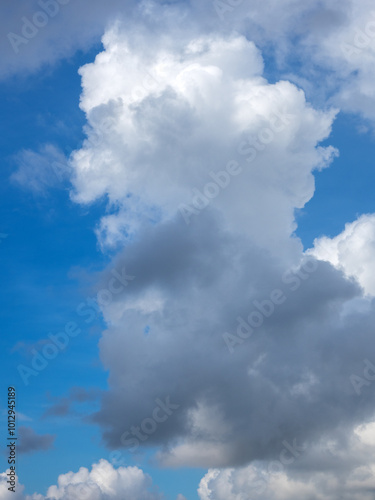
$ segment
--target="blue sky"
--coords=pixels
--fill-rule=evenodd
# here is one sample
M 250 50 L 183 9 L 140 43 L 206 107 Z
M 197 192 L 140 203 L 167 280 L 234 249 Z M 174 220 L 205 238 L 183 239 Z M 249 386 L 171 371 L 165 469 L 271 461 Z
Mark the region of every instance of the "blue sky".
M 5 56 L 1 72 L 1 199 L 0 248 L 3 283 L 0 291 L 2 310 L 2 437 L 6 441 L 6 392 L 9 385 L 17 387 L 18 428 L 22 427 L 17 462 L 17 500 L 68 499 L 68 486 L 46 492 L 63 474 L 107 460 L 105 476 L 90 493 L 92 500 L 125 498 L 131 500 L 243 500 L 261 477 L 267 487 L 251 490 L 255 500 L 279 498 L 342 498 L 338 478 L 345 472 L 347 499 L 368 500 L 355 478 L 367 466 L 363 487 L 375 491 L 375 479 L 368 455 L 373 448 L 374 397 L 353 383 L 353 374 L 363 375 L 365 389 L 374 379 L 361 373 L 364 360 L 375 363 L 372 338 L 375 255 L 374 152 L 375 95 L 368 89 L 373 79 L 368 61 L 375 62 L 372 37 L 351 62 L 337 48 L 370 22 L 370 5 L 364 0 L 351 12 L 352 0 L 313 2 L 310 8 L 266 1 L 272 16 L 255 0 L 249 6 L 228 2 L 224 20 L 215 12 L 194 2 L 134 2 L 125 9 L 116 1 L 105 16 L 99 2 L 84 6 L 66 5 L 28 45 L 17 60 L 4 44 Z M 307 250 L 320 269 L 279 307 L 274 304 L 270 314 L 261 313 L 262 333 L 249 340 L 231 336 L 236 345 L 233 356 L 226 348 L 221 333 L 238 331 L 238 319 L 287 282 L 281 278 L 287 269 L 303 269 Z M 180 407 L 133 453 L 123 447 L 119 436 L 133 425 L 141 426 L 154 411 L 155 401 L 168 397 Z M 20 365 L 31 367 L 33 356 L 72 321 L 81 332 L 37 375 L 22 381 Z M 208 197 L 207 184 L 238 152 L 238 144 L 246 139 L 251 149 L 256 138 L 262 143 L 252 166 L 242 157 L 240 177 L 223 174 L 229 183 Z M 109 303 L 99 304 L 95 317 L 77 313 L 77 307 L 108 287 L 114 271 L 124 273 L 135 276 L 123 293 L 111 292 Z M 307 447 L 306 456 L 286 466 L 279 457 L 283 444 L 296 438 Z M 18 30 L 22 14 L 31 17 L 41 4 L 5 7 L 9 25 Z M 314 467 L 315 460 L 326 463 L 322 473 L 338 485 L 326 492 Z M 279 486 L 268 465 L 279 458 L 288 488 Z M 61 177 L 52 169 L 53 159 L 62 159 L 67 166 Z M 197 191 L 206 195 L 207 206 L 201 210 L 193 201 Z M 124 462 L 109 464 L 114 449 L 122 450 Z M 138 486 L 129 475 L 134 464 L 142 471 Z M 9 499 L 3 477 L 0 482 L 0 500 Z M 163 496 L 151 491 L 144 474 L 148 474 Z M 181 206 L 192 212 L 189 225 L 181 217 Z M 5 453 L 1 454 L 1 473 L 8 469 Z M 308 32 L 301 34 L 300 19 L 307 19 Z M 6 26 L 2 26 L 3 44 L 8 43 Z M 72 479 L 72 498 L 80 498 Z M 102 132 L 105 119 L 114 127 Z M 273 138 L 263 141 L 266 126 Z M 284 126 L 272 128 L 281 115 Z M 87 27 L 78 28 L 87 13 Z
M 316 174 L 316 192 L 313 198 L 302 211 L 297 219 L 299 226 L 297 233 L 301 238 L 307 248 L 311 247 L 315 238 L 325 235 L 332 237 L 342 232 L 346 223 L 354 221 L 361 213 L 372 213 L 373 209 L 372 191 L 375 181 L 375 174 L 373 166 L 372 156 L 375 146 L 372 132 L 360 132 L 357 117 L 342 112 L 338 117 L 334 125 L 329 142 L 339 149 L 340 155 L 333 163 L 330 168 Z
M 53 449 L 31 455 L 23 455 L 17 466 L 28 493 L 43 492 L 54 483 L 61 472 L 90 466 L 97 457 L 108 458 L 110 453 L 102 444 L 100 434 L 95 427 L 82 421 L 81 417 L 94 409 L 92 405 L 78 407 L 79 414 L 68 418 L 41 418 L 56 399 L 67 394 L 72 387 L 79 386 L 105 390 L 107 374 L 100 365 L 97 346 L 100 333 L 105 326 L 100 313 L 87 327 L 75 310 L 84 299 L 95 296 L 95 276 L 89 277 L 104 268 L 110 257 L 100 251 L 94 233 L 99 214 L 103 208 L 101 202 L 83 209 L 70 201 L 68 183 L 57 180 L 56 185 L 39 195 L 20 188 L 9 180 L 16 163 L 15 156 L 23 149 L 37 150 L 41 143 L 52 142 L 68 154 L 82 142 L 84 117 L 78 106 L 81 88 L 78 70 L 82 65 L 93 60 L 101 46 L 97 46 L 87 53 L 80 53 L 70 60 L 58 63 L 53 69 L 47 68 L 36 75 L 11 79 L 2 83 L 2 126 L 8 131 L 2 147 L 4 166 L 2 173 L 2 205 L 4 225 L 1 230 L 7 236 L 2 243 L 2 271 L 7 287 L 1 290 L 4 334 L 2 338 L 3 368 L 7 376 L 3 390 L 11 383 L 17 387 L 19 411 L 31 420 L 19 421 L 19 425 L 32 425 L 35 431 L 41 434 L 51 433 L 57 436 Z M 31 377 L 29 386 L 25 387 L 17 369 L 18 364 L 30 365 L 31 356 L 27 349 L 63 329 L 68 321 L 77 321 L 82 330 L 81 334 L 36 377 Z M 196 489 L 204 470 L 183 469 L 174 473 L 172 484 L 170 472 L 147 465 L 143 469 L 155 478 L 163 492 L 173 499 L 178 488 L 183 487 L 193 498 L 197 498 Z M 139 465 L 139 460 L 127 453 L 129 464 Z M 2 455 L 2 470 L 7 467 Z

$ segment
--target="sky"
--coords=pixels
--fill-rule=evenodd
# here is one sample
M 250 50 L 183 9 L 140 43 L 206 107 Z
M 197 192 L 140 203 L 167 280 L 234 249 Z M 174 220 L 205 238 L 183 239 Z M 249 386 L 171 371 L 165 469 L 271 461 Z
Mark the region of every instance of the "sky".
M 0 5 L 0 89 L 1 219 L 0 223 L 1 307 L 1 413 L 0 500 L 373 500 L 375 496 L 375 344 L 372 336 L 375 317 L 375 168 L 375 10 L 370 0 L 173 0 L 169 1 L 5 0 Z M 9 439 L 8 416 L 16 414 L 16 435 Z M 17 436 L 15 464 L 11 459 L 9 443 Z M 15 406 L 8 398 L 15 388 Z

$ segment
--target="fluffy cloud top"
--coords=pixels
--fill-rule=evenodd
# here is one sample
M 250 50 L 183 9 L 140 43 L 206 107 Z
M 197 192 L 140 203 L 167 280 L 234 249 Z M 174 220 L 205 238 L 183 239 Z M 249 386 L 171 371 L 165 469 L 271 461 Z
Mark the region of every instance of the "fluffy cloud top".
M 128 31 L 140 20 L 161 38 L 166 30 L 174 32 L 176 43 L 181 37 L 186 27 L 196 35 L 219 33 L 221 35 L 235 31 L 248 36 L 258 45 L 272 50 L 276 57 L 280 71 L 285 71 L 291 59 L 300 61 L 301 71 L 293 77 L 316 95 L 320 92 L 309 83 L 312 75 L 324 84 L 321 90 L 325 96 L 333 94 L 336 103 L 349 111 L 361 113 L 372 120 L 375 118 L 375 97 L 372 84 L 374 78 L 375 36 L 375 10 L 371 0 L 331 0 L 303 2 L 296 0 L 268 0 L 199 2 L 199 0 L 166 2 L 149 0 L 140 2 L 113 0 L 105 8 L 99 0 L 90 1 L 90 8 L 84 3 L 59 0 L 38 0 L 16 3 L 6 0 L 1 5 L 3 25 L 1 45 L 3 57 L 0 69 L 0 79 L 15 73 L 38 70 L 45 64 L 53 64 L 59 59 L 69 57 L 80 49 L 88 49 L 98 43 L 107 25 L 117 19 L 122 19 Z
M 38 494 L 28 495 L 24 496 L 22 485 L 17 484 L 16 493 L 8 492 L 7 478 L 5 473 L 0 475 L 0 500 L 7 500 L 12 498 L 16 500 L 159 500 L 162 498 L 152 485 L 150 477 L 137 467 L 121 467 L 116 469 L 106 460 L 102 459 L 97 463 L 93 465 L 90 471 L 83 467 L 76 473 L 72 472 L 60 475 L 58 479 L 58 484 L 49 488 L 45 496 Z
M 81 68 L 83 91 L 80 103 L 88 118 L 88 138 L 83 147 L 72 155 L 73 180 L 76 202 L 87 203 L 106 195 L 115 212 L 101 220 L 100 237 L 104 243 L 112 245 L 128 234 L 133 234 L 145 219 L 157 221 L 170 219 L 179 208 L 181 219 L 190 222 L 206 202 L 221 211 L 227 226 L 242 233 L 250 234 L 253 240 L 269 249 L 284 245 L 295 228 L 294 209 L 303 207 L 314 193 L 313 170 L 327 166 L 335 152 L 334 148 L 321 148 L 316 145 L 329 135 L 335 111 L 317 111 L 308 104 L 302 91 L 285 80 L 270 85 L 261 75 L 263 68 L 261 56 L 253 43 L 240 36 L 207 36 L 175 43 L 173 37 L 155 38 L 150 41 L 134 33 L 124 33 L 120 25 L 106 33 L 103 42 L 106 50 L 98 55 L 95 62 Z M 236 172 L 231 176 L 222 173 L 226 168 Z
M 375 295 L 375 214 L 364 215 L 352 223 L 347 224 L 343 232 L 334 238 L 322 237 L 315 240 L 314 247 L 309 253 L 321 260 L 327 261 L 344 271 L 347 276 L 356 278 L 367 294 Z

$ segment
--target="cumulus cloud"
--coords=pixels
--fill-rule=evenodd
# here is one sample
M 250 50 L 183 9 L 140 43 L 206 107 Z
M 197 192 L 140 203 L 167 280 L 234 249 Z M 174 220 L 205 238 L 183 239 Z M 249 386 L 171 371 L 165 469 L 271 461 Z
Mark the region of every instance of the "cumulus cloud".
M 17 451 L 20 453 L 33 453 L 39 451 L 46 451 L 50 449 L 53 445 L 55 438 L 55 436 L 48 434 L 40 435 L 35 432 L 32 428 L 24 426 L 20 426 L 18 431 L 19 435 L 19 442 L 17 446 Z
M 161 496 L 153 485 L 150 477 L 137 467 L 121 467 L 116 469 L 106 460 L 102 459 L 97 463 L 93 464 L 91 471 L 83 467 L 77 472 L 69 472 L 59 476 L 57 485 L 49 487 L 46 496 L 35 493 L 32 496 L 23 494 L 23 486 L 18 484 L 16 488 L 16 494 L 8 491 L 6 482 L 7 480 L 6 473 L 0 475 L 0 500 L 7 500 L 11 498 L 18 500 L 130 500 L 160 500 Z
M 295 209 L 303 207 L 315 193 L 314 172 L 329 166 L 337 151 L 319 144 L 329 136 L 337 110 L 313 108 L 302 91 L 288 81 L 270 83 L 263 77 L 263 62 L 257 46 L 239 34 L 196 35 L 189 25 L 179 36 L 154 34 L 146 24 L 126 30 L 120 22 L 107 31 L 103 39 L 104 49 L 92 64 L 81 67 L 82 89 L 81 106 L 87 117 L 87 141 L 71 157 L 74 200 L 85 205 L 106 196 L 109 206 L 97 229 L 102 246 L 124 245 L 110 268 L 124 269 L 135 278 L 124 293 L 101 305 L 109 327 L 100 340 L 101 359 L 109 374 L 109 388 L 102 398 L 101 408 L 91 419 L 102 427 L 104 442 L 111 448 L 161 446 L 156 458 L 166 466 L 231 467 L 274 457 L 283 439 L 308 443 L 333 433 L 340 415 L 340 432 L 348 432 L 373 413 L 374 398 L 352 384 L 351 375 L 362 371 L 364 359 L 375 360 L 372 338 L 373 305 L 363 297 L 361 287 L 329 262 L 305 262 L 301 242 L 295 236 Z M 170 401 L 176 409 L 159 421 L 152 418 L 159 401 Z M 174 25 L 165 13 L 161 18 L 168 27 Z M 110 269 L 102 278 L 108 283 Z
M 18 500 L 24 500 L 25 498 L 23 492 L 25 487 L 19 483 L 17 478 L 15 492 L 8 490 L 8 488 L 12 486 L 7 482 L 10 481 L 10 476 L 6 475 L 11 471 L 7 470 L 9 471 L 0 474 L 0 500 L 12 500 L 10 499 Z
M 120 448 L 127 443 L 121 438 L 126 431 L 130 438 L 132 426 L 140 427 L 144 419 L 152 415 L 156 399 L 167 397 L 180 407 L 149 436 L 142 431 L 148 445 L 164 445 L 158 456 L 160 461 L 169 466 L 228 466 L 273 456 L 283 439 L 297 439 L 302 443 L 333 432 L 339 414 L 342 429 L 348 429 L 372 413 L 374 401 L 371 392 L 363 390 L 359 396 L 350 379 L 352 374 L 362 375 L 364 359 L 375 360 L 372 340 L 373 309 L 363 314 L 355 310 L 343 316 L 344 306 L 355 298 L 362 301 L 360 287 L 347 279 L 328 263 L 320 262 L 315 271 L 300 281 L 292 271 L 288 272 L 276 261 L 246 240 L 241 242 L 224 231 L 214 219 L 203 214 L 188 230 L 177 221 L 149 230 L 138 242 L 128 246 L 118 265 L 125 263 L 136 277 L 124 299 L 116 301 L 108 315 L 112 323 L 100 342 L 101 359 L 110 372 L 110 391 L 103 396 L 101 409 L 93 419 L 102 426 L 105 440 L 111 448 Z M 272 310 L 269 300 L 274 290 L 281 290 L 283 303 Z M 223 333 L 231 334 L 228 340 L 231 353 Z M 262 308 L 264 314 L 254 313 Z
M 271 462 L 258 462 L 242 468 L 234 469 L 210 469 L 200 483 L 198 491 L 201 500 L 246 500 L 250 498 L 254 500 L 291 500 L 304 499 L 329 500 L 372 500 L 375 487 L 375 465 L 373 461 L 374 451 L 375 424 L 371 422 L 355 429 L 343 447 L 335 438 L 316 443 L 309 448 L 293 454 L 285 448 L 281 452 L 278 460 Z
M 311 92 L 312 96 L 329 99 L 342 109 L 349 112 L 359 113 L 373 121 L 375 117 L 375 96 L 372 83 L 374 78 L 375 38 L 375 12 L 372 0 L 329 0 L 306 2 L 300 2 L 293 0 L 274 0 L 239 2 L 236 7 L 220 2 L 216 3 L 216 16 L 212 16 L 211 8 L 214 3 L 199 7 L 197 0 L 193 2 L 194 8 L 202 14 L 205 20 L 205 29 L 235 29 L 242 33 L 246 33 L 258 46 L 270 48 L 275 55 L 278 69 L 282 73 L 289 70 L 291 61 L 299 60 L 299 70 L 297 74 L 289 76 Z M 319 79 L 319 89 L 310 82 Z
M 356 278 L 367 294 L 374 296 L 375 292 L 375 214 L 367 214 L 360 217 L 354 222 L 346 224 L 344 231 L 334 238 L 323 237 L 319 238 L 314 241 L 314 248 L 308 252 L 317 258 L 331 263 L 335 266 L 343 270 L 347 276 Z
M 307 40 L 314 49 L 317 63 L 327 70 L 334 70 L 338 84 L 338 89 L 335 100 L 340 107 L 348 112 L 360 113 L 371 120 L 375 120 L 375 94 L 371 84 L 374 78 L 375 44 L 375 12 L 373 3 L 368 0 L 357 2 L 352 0 L 344 2 L 331 2 L 333 8 L 337 18 L 342 18 L 333 28 L 323 33 L 312 32 Z
M 375 36 L 375 11 L 371 0 L 326 0 L 301 3 L 297 0 L 259 0 L 228 2 L 217 0 L 210 2 L 199 2 L 199 0 L 166 2 L 162 0 L 141 2 L 113 0 L 105 6 L 98 0 L 92 0 L 90 4 L 65 0 L 35 0 L 15 3 L 8 0 L 1 3 L 3 24 L 1 44 L 3 58 L 0 67 L 0 79 L 26 71 L 35 71 L 46 65 L 71 56 L 78 50 L 87 50 L 100 42 L 100 38 L 108 26 L 116 20 L 121 20 L 129 32 L 140 20 L 159 38 L 163 38 L 166 29 L 175 34 L 175 42 L 185 35 L 187 26 L 191 34 L 198 36 L 213 34 L 227 35 L 234 32 L 247 36 L 260 47 L 272 52 L 277 62 L 277 70 L 282 74 L 289 70 L 291 61 L 299 60 L 300 66 L 299 75 L 289 75 L 314 95 L 323 94 L 324 98 L 331 96 L 335 104 L 350 112 L 360 113 L 371 120 L 375 119 L 375 97 L 372 84 L 374 78 Z M 321 83 L 320 90 L 311 86 L 311 78 L 318 78 Z
M 261 49 L 273 46 L 280 71 L 288 65 L 290 48 L 296 46 L 292 56 L 305 61 L 302 74 L 324 77 L 324 92 L 334 95 L 330 102 L 373 119 L 375 115 L 373 88 L 374 26 L 370 2 L 327 0 L 320 2 L 258 0 L 218 9 L 219 2 L 192 1 L 189 5 L 141 2 L 126 20 L 129 3 L 122 9 L 116 1 L 106 14 L 98 2 L 90 2 L 90 9 L 69 2 L 21 48 L 19 59 L 5 55 L 1 76 L 24 69 L 33 70 L 91 45 L 111 17 L 119 18 L 104 31 L 103 49 L 92 63 L 81 68 L 82 84 L 81 107 L 87 116 L 86 141 L 71 156 L 69 165 L 73 200 L 84 205 L 105 197 L 108 209 L 97 225 L 97 235 L 103 249 L 120 249 L 112 264 L 136 276 L 125 292 L 101 305 L 108 327 L 100 341 L 100 356 L 109 373 L 108 390 L 102 395 L 101 408 L 90 418 L 102 428 L 104 443 L 114 449 L 131 445 L 158 447 L 157 458 L 164 466 L 212 466 L 198 489 L 202 500 L 217 499 L 243 500 L 258 477 L 266 481 L 265 491 L 254 492 L 254 499 L 318 498 L 367 500 L 374 487 L 374 467 L 363 460 L 373 449 L 357 443 L 359 425 L 373 418 L 375 399 L 369 387 L 375 378 L 374 313 L 373 296 L 374 215 L 363 216 L 334 238 L 318 238 L 307 262 L 296 231 L 295 210 L 304 207 L 314 194 L 314 174 L 329 165 L 338 153 L 334 148 L 319 145 L 329 136 L 338 109 L 312 107 L 301 89 L 287 80 L 266 81 Z M 89 491 L 89 499 L 127 498 L 154 499 L 149 479 L 138 468 L 114 468 L 104 460 L 87 469 L 65 474 L 48 490 L 47 498 L 74 499 Z M 22 151 L 13 180 L 38 192 L 53 184 L 50 159 L 59 159 L 59 152 L 49 145 L 40 151 Z M 273 473 L 264 465 L 296 442 L 309 452 L 289 469 Z M 65 414 L 72 402 L 68 399 L 50 411 Z M 8 4 L 13 17 L 21 12 Z M 31 3 L 25 15 L 33 17 Z M 351 452 L 350 464 L 342 456 Z M 34 434 L 23 431 L 33 442 Z M 109 269 L 102 278 L 108 282 Z
M 106 50 L 98 55 L 95 62 L 81 68 L 83 90 L 80 104 L 88 119 L 88 138 L 83 147 L 72 155 L 74 199 L 81 203 L 88 203 L 107 195 L 112 213 L 102 219 L 99 228 L 99 236 L 103 244 L 113 245 L 134 233 L 144 220 L 158 221 L 168 219 L 178 211 L 188 224 L 209 200 L 210 207 L 219 208 L 229 228 L 250 234 L 253 240 L 269 249 L 290 245 L 289 237 L 295 229 L 294 210 L 303 206 L 312 197 L 314 190 L 313 170 L 326 167 L 337 152 L 332 148 L 316 147 L 330 132 L 336 110 L 321 111 L 313 109 L 306 101 L 303 92 L 285 80 L 270 85 L 262 76 L 263 65 L 261 56 L 254 44 L 241 36 L 206 36 L 176 43 L 173 37 L 147 39 L 134 32 L 125 32 L 119 25 L 106 33 L 103 42 Z M 231 175 L 222 173 L 225 169 L 236 172 Z M 219 175 L 214 187 L 211 182 Z

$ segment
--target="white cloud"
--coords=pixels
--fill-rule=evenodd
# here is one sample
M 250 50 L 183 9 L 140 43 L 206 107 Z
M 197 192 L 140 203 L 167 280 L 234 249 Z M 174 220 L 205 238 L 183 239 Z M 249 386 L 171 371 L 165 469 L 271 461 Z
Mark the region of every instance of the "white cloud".
M 312 96 L 323 98 L 324 102 L 328 100 L 346 111 L 357 113 L 373 121 L 375 117 L 375 95 L 372 83 L 374 79 L 375 39 L 375 10 L 372 0 L 328 0 L 308 2 L 301 2 L 294 0 L 252 0 L 248 2 L 239 2 L 238 6 L 228 9 L 221 17 L 212 15 L 213 2 L 200 7 L 197 0 L 193 3 L 195 12 L 199 12 L 204 19 L 202 24 L 206 30 L 234 29 L 241 33 L 247 33 L 259 47 L 272 47 L 277 60 L 277 69 L 281 73 L 290 68 L 290 62 L 299 60 L 298 72 L 290 77 L 308 90 Z
M 6 473 L 0 475 L 0 500 L 7 500 L 12 498 L 15 500 L 158 500 L 162 498 L 153 485 L 150 477 L 137 467 L 121 467 L 116 469 L 106 460 L 102 459 L 97 463 L 93 464 L 92 469 L 80 468 L 78 472 L 69 472 L 59 476 L 57 484 L 48 488 L 46 496 L 35 494 L 30 496 L 22 494 L 24 489 L 22 485 L 17 484 L 16 489 L 16 496 L 13 492 L 8 492 L 6 481 Z
M 343 270 L 347 276 L 356 278 L 367 294 L 375 295 L 375 214 L 368 214 L 360 217 L 352 223 L 346 224 L 344 231 L 336 237 L 331 238 L 323 236 L 314 241 L 314 248 L 309 251 L 309 253 L 319 259 L 329 262 L 338 268 Z
M 292 76 L 316 95 L 333 96 L 333 102 L 345 110 L 360 113 L 371 120 L 375 119 L 375 96 L 372 84 L 374 77 L 375 37 L 375 10 L 371 0 L 329 0 L 310 2 L 300 2 L 296 0 L 255 0 L 237 2 L 232 6 L 222 1 L 202 2 L 194 0 L 188 3 L 184 2 L 142 1 L 143 2 L 113 0 L 106 7 L 98 0 L 91 1 L 89 7 L 87 3 L 55 0 L 36 0 L 19 4 L 7 0 L 1 4 L 4 36 L 1 41 L 3 58 L 0 68 L 0 78 L 28 71 L 35 71 L 47 64 L 53 64 L 60 59 L 70 57 L 79 49 L 87 50 L 97 43 L 109 24 L 121 19 L 129 32 L 141 20 L 144 26 L 151 26 L 156 38 L 163 38 L 165 31 L 173 33 L 176 44 L 186 35 L 186 26 L 194 36 L 235 33 L 249 36 L 258 46 L 270 48 L 276 57 L 277 71 L 284 72 L 292 58 L 301 62 L 300 74 Z M 46 12 L 47 25 L 37 28 L 32 18 L 39 12 Z M 11 32 L 24 38 L 24 43 L 17 43 L 17 54 L 8 37 Z M 35 25 L 29 29 L 30 38 L 25 38 L 22 33 L 26 21 Z M 310 85 L 311 77 L 319 81 L 319 88 Z M 44 11 L 40 4 L 49 4 Z M 223 11 L 219 6 L 227 5 Z
M 12 487 L 8 481 L 11 481 L 11 477 L 6 474 L 10 472 L 10 470 L 0 474 L 0 500 L 24 500 L 23 490 L 24 492 L 24 486 L 19 484 L 17 479 L 16 487 L 14 492 L 7 489 Z
M 317 63 L 329 70 L 334 70 L 339 84 L 339 88 L 336 99 L 337 104 L 344 110 L 361 114 L 370 119 L 375 120 L 375 93 L 372 85 L 375 75 L 374 67 L 375 57 L 375 11 L 373 3 L 368 0 L 357 2 L 353 0 L 347 1 L 344 9 L 341 2 L 333 2 L 337 18 L 341 17 L 341 21 L 328 32 L 320 34 L 312 32 L 310 36 L 310 41 L 316 48 L 316 55 Z
M 253 43 L 240 36 L 204 36 L 188 41 L 186 32 L 176 44 L 173 37 L 141 37 L 134 31 L 125 31 L 119 24 L 106 33 L 103 40 L 105 51 L 98 55 L 94 63 L 81 68 L 83 90 L 80 104 L 88 119 L 88 141 L 72 155 L 74 199 L 81 203 L 89 203 L 104 195 L 108 196 L 112 213 L 103 217 L 99 227 L 99 235 L 103 244 L 112 245 L 138 230 L 145 220 L 167 220 L 187 206 L 196 211 L 198 192 L 208 193 L 211 198 L 210 206 L 220 210 L 229 228 L 250 235 L 255 242 L 271 250 L 277 245 L 279 254 L 295 229 L 294 209 L 303 207 L 314 193 L 313 170 L 326 167 L 336 153 L 333 148 L 320 148 L 315 146 L 329 135 L 335 114 L 334 110 L 324 112 L 313 109 L 306 101 L 303 92 L 284 80 L 271 85 L 261 76 L 263 68 L 261 56 Z M 228 168 L 230 162 L 239 169 L 226 188 L 219 187 L 220 194 L 211 195 L 219 183 L 212 187 L 212 176 Z

